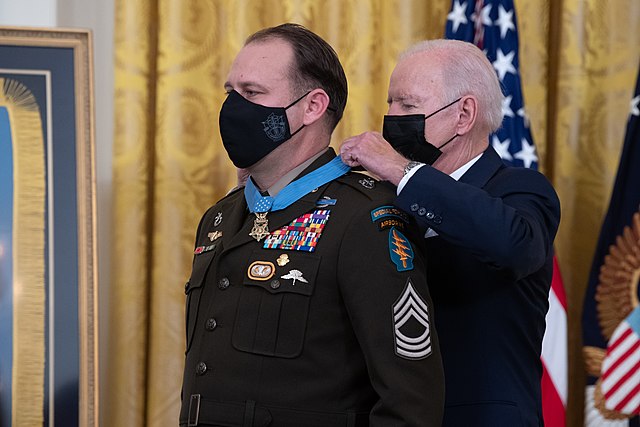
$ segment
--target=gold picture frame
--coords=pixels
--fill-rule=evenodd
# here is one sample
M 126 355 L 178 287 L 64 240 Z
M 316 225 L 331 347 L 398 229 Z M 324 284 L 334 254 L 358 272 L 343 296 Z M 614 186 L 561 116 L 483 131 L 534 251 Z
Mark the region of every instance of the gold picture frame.
M 98 310 L 96 204 L 92 36 L 88 30 L 0 27 L 0 148 L 11 155 L 0 155 L 6 163 L 0 176 L 0 205 L 9 206 L 0 220 L 0 280 L 0 303 L 9 307 L 11 328 L 0 329 L 3 344 L 10 342 L 10 351 L 0 352 L 0 388 L 0 426 L 44 425 L 49 426 L 67 425 L 94 426 L 98 424 Z

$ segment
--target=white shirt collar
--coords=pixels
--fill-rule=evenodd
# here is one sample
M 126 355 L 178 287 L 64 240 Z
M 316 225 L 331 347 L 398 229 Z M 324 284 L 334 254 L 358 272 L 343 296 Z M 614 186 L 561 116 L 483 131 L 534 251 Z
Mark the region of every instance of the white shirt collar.
M 450 176 L 457 181 L 474 165 L 479 159 L 482 155 L 484 153 L 481 153 L 451 173 Z

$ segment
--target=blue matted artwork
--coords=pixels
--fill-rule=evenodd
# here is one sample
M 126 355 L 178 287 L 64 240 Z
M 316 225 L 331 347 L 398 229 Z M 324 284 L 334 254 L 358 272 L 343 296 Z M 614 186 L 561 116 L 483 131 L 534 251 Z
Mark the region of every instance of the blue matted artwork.
M 95 256 L 95 194 L 93 174 L 93 143 L 90 37 L 87 31 L 39 30 L 0 28 L 0 308 L 0 427 L 9 426 L 17 422 L 48 426 L 78 426 L 97 425 L 97 314 L 94 309 L 97 292 Z

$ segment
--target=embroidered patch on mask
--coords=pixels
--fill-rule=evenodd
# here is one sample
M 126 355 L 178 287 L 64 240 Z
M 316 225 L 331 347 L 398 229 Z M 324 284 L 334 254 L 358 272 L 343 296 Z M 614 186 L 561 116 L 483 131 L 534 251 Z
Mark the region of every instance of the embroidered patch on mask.
M 396 266 L 398 272 L 413 270 L 413 262 L 414 254 L 410 243 L 406 237 L 396 228 L 392 227 L 389 232 L 389 248 L 391 260 Z
M 285 119 L 284 115 L 278 115 L 271 113 L 266 120 L 262 122 L 264 131 L 267 136 L 275 142 L 280 141 L 284 137 L 286 132 Z
M 314 251 L 319 240 L 324 227 L 329 219 L 330 210 L 315 210 L 314 212 L 305 214 L 291 222 L 290 224 L 274 231 L 266 237 L 263 248 L 268 249 L 294 250 L 312 252 Z

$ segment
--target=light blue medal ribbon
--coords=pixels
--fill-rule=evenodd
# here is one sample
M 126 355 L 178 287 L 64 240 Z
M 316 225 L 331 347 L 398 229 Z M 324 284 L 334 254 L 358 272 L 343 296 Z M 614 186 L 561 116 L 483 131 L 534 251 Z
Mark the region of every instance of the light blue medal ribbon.
M 248 208 L 251 213 L 262 213 L 270 211 L 278 211 L 286 208 L 313 190 L 343 175 L 349 171 L 350 167 L 343 163 L 340 157 L 336 156 L 333 160 L 312 172 L 289 184 L 274 197 L 268 196 L 262 196 L 252 180 L 248 178 L 245 188 L 244 193 Z

